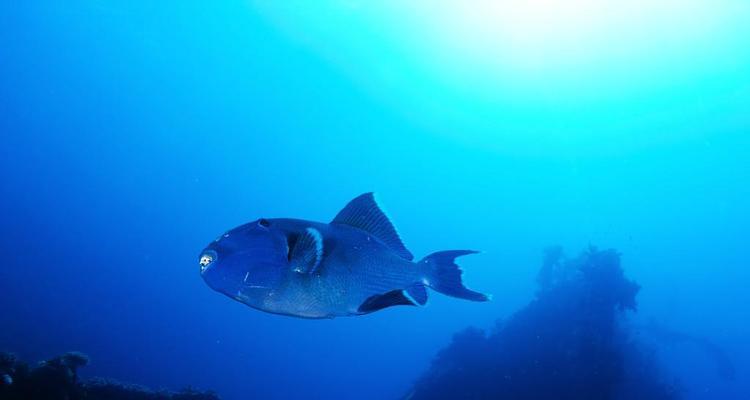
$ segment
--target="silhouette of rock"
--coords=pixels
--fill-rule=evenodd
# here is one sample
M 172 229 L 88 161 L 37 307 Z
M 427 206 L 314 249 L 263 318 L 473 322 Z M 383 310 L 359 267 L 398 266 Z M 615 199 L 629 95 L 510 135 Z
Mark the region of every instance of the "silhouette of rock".
M 70 352 L 40 363 L 33 369 L 10 353 L 0 353 L 0 399 L 5 400 L 220 400 L 214 392 L 203 392 L 188 388 L 178 392 L 154 391 L 141 386 L 124 384 L 109 380 L 98 378 L 81 382 L 78 378 L 77 369 L 88 364 L 89 358 L 84 354 L 77 352 Z
M 434 399 L 558 399 L 562 400 L 644 399 L 663 400 L 676 399 L 680 396 L 672 383 L 664 381 L 652 353 L 631 338 L 622 320 L 624 312 L 636 310 L 636 297 L 640 286 L 626 278 L 620 265 L 620 255 L 614 250 L 599 250 L 593 247 L 572 259 L 566 259 L 560 247 L 547 250 L 538 278 L 539 289 L 533 301 L 488 333 L 473 327 L 456 334 L 451 344 L 439 352 L 429 369 L 406 397 L 411 400 Z

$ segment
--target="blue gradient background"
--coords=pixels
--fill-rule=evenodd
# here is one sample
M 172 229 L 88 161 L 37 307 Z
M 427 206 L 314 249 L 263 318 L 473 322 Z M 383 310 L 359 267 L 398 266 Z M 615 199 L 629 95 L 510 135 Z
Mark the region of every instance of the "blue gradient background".
M 2 2 L 0 8 L 0 203 L 3 226 L 0 239 L 0 348 L 34 361 L 75 349 L 91 355 L 92 363 L 82 374 L 175 389 L 189 384 L 218 391 L 225 399 L 345 398 L 378 399 L 402 395 L 453 333 L 469 325 L 487 327 L 531 300 L 543 247 L 561 243 L 571 254 L 590 244 L 620 249 L 627 274 L 643 286 L 637 320 L 654 318 L 675 329 L 710 338 L 730 353 L 739 371 L 736 382 L 719 381 L 705 355 L 680 346 L 658 350 L 670 373 L 684 383 L 687 399 L 741 398 L 749 392 L 750 334 L 748 243 L 750 180 L 750 7 L 743 1 L 709 0 L 634 2 L 626 6 L 615 0 L 531 1 L 532 8 L 519 2 L 330 2 L 70 1 Z M 485 253 L 463 259 L 468 286 L 494 294 L 493 303 L 476 304 L 434 295 L 426 309 L 396 308 L 363 317 L 310 322 L 259 313 L 209 290 L 198 276 L 197 256 L 203 245 L 228 228 L 265 215 L 328 220 L 352 197 L 374 189 L 415 256 L 443 249 L 477 248 Z

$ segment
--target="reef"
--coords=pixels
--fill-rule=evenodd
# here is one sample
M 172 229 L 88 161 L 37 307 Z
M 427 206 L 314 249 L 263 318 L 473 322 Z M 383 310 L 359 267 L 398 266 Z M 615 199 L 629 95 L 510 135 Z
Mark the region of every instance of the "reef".
M 455 335 L 451 344 L 439 352 L 428 370 L 416 383 L 406 398 L 411 400 L 434 399 L 598 399 L 671 400 L 681 398 L 677 385 L 664 378 L 653 351 L 631 335 L 626 320 L 627 314 L 637 310 L 636 296 L 640 288 L 638 284 L 626 278 L 620 264 L 620 255 L 614 250 L 599 250 L 592 247 L 575 258 L 567 258 L 559 246 L 547 250 L 537 278 L 538 290 L 534 299 L 526 306 L 488 332 L 472 327 Z
M 89 358 L 84 354 L 77 352 L 71 352 L 39 363 L 33 367 L 18 359 L 10 353 L 0 353 L 0 399 L 5 400 L 220 400 L 214 392 L 203 392 L 188 388 L 175 392 L 161 390 L 155 391 L 141 386 L 124 384 L 115 381 L 98 378 L 87 380 L 81 380 L 78 376 L 78 369 L 88 364 Z

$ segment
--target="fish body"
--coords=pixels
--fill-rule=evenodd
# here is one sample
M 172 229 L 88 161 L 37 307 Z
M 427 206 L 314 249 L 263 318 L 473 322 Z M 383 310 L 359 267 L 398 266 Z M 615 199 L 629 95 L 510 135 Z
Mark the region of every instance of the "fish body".
M 371 192 L 353 199 L 330 223 L 284 218 L 260 219 L 230 230 L 207 246 L 201 254 L 201 275 L 210 287 L 244 304 L 266 312 L 306 318 L 328 318 L 366 314 L 395 305 L 424 305 L 427 300 L 427 287 L 448 295 L 475 301 L 486 301 L 489 297 L 465 288 L 461 281 L 461 272 L 453 259 L 474 251 L 460 250 L 434 253 L 417 262 L 403 244 L 389 220 L 377 205 Z

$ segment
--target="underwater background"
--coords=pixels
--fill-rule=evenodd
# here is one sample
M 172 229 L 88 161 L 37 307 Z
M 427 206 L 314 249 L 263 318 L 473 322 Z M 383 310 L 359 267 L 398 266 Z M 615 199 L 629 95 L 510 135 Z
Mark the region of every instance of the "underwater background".
M 636 372 L 658 387 L 652 398 L 745 399 L 750 391 L 748 227 L 750 223 L 750 3 L 738 0 L 616 0 L 390 1 L 65 1 L 0 3 L 0 233 L 0 349 L 32 364 L 73 350 L 87 354 L 91 363 L 77 372 L 82 381 L 98 376 L 155 388 L 212 390 L 223 399 L 561 398 L 570 381 L 557 381 L 543 394 L 523 390 L 542 387 L 561 371 L 583 371 L 579 398 L 649 398 L 633 391 L 622 371 Z M 432 292 L 427 307 L 394 307 L 365 316 L 308 321 L 258 312 L 209 289 L 199 276 L 198 252 L 224 230 L 261 217 L 293 217 L 327 222 L 353 197 L 373 190 L 416 259 L 442 249 L 478 249 L 483 253 L 460 259 L 467 287 L 494 295 L 491 303 L 469 303 Z M 560 286 L 545 292 L 550 265 L 578 270 L 604 265 L 614 278 Z M 497 379 L 521 381 L 517 366 L 531 361 L 552 353 L 531 384 L 498 394 Z M 610 293 L 611 286 L 630 288 L 601 308 L 598 293 Z M 567 342 L 585 347 L 605 340 L 604 351 L 567 348 Z M 607 321 L 605 328 L 585 322 L 588 336 L 579 337 L 580 321 Z M 611 361 L 615 367 L 606 378 L 597 363 Z M 628 364 L 636 351 L 645 361 Z

